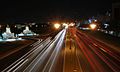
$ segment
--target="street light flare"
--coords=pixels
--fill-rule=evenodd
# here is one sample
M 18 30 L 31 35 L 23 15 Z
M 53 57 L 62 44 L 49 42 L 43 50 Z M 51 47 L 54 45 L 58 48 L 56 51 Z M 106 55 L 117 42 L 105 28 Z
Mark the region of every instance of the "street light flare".
M 63 26 L 65 26 L 65 28 L 68 28 L 68 24 L 67 23 L 63 23 Z
M 90 24 L 90 28 L 92 29 L 94 29 L 98 26 L 95 24 Z
M 60 26 L 60 24 L 56 23 L 55 25 L 54 23 L 54 26 L 57 30 Z

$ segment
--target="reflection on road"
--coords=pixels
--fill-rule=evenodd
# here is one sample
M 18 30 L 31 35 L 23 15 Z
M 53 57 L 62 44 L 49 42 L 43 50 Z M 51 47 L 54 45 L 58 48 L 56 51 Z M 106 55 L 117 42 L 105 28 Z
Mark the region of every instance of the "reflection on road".
M 33 49 L 27 53 L 22 57 L 2 71 L 2 72 L 6 72 L 6 71 L 10 72 L 10 71 L 14 72 L 18 71 L 17 72 L 25 71 L 23 72 L 43 72 L 41 71 L 46 72 L 50 71 L 52 72 L 52 71 L 54 67 L 55 62 L 58 57 L 57 57 L 60 52 L 58 51 L 61 50 L 64 40 L 64 37 L 66 33 L 66 30 L 64 29 L 58 33 L 55 37 L 55 38 L 51 40 L 50 36 L 49 38 L 48 38 L 44 41 L 40 43 L 36 43 L 30 46 L 33 46 Z
M 73 28 L 71 29 L 70 30 L 70 31 L 75 38 L 75 40 L 82 53 L 84 56 L 85 57 L 80 59 L 81 63 L 82 70 L 84 70 L 84 72 L 119 72 L 120 70 L 120 66 L 119 68 L 120 64 L 120 54 L 119 52 L 114 50 L 110 47 L 109 47 L 95 39 L 96 38 L 90 37 L 74 28 Z M 85 59 L 85 61 L 82 60 Z
M 97 40 L 96 38 L 89 36 L 73 27 L 74 28 L 65 29 L 61 30 L 53 39 L 50 37 L 45 40 L 41 42 L 39 42 L 39 41 L 31 45 L 32 49 L 22 57 L 11 65 L 9 66 L 5 69 L 4 68 L 3 72 L 9 71 L 8 72 L 12 71 L 13 72 L 51 72 L 119 72 L 120 70 L 120 51 L 118 51 Z

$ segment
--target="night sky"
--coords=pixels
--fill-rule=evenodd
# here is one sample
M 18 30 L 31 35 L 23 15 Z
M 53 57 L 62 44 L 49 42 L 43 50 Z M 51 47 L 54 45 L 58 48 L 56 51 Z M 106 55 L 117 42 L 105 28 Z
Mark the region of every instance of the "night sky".
M 37 1 L 33 0 L 33 1 L 28 0 L 27 2 L 27 0 L 23 1 L 13 0 L 15 1 L 8 0 L 0 2 L 0 21 L 9 19 L 26 18 L 32 18 L 43 17 L 60 16 L 90 16 L 95 15 L 100 12 L 103 12 L 111 8 L 112 2 L 111 0 L 41 0 Z

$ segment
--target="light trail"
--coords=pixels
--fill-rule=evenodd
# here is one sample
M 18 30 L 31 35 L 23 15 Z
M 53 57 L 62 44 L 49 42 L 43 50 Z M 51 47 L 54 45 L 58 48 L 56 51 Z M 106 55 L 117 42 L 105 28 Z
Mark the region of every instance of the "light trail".
M 40 56 L 40 54 L 36 57 L 32 63 L 23 71 L 26 72 L 34 72 L 32 71 L 36 72 L 40 71 L 44 71 L 48 70 L 48 71 L 52 70 L 52 68 L 54 61 L 53 63 L 54 59 L 56 59 L 55 56 L 56 54 L 57 56 L 57 53 L 55 49 L 59 50 L 59 48 L 57 48 L 56 44 L 60 45 L 58 44 L 60 44 L 59 41 L 61 42 L 61 40 L 59 39 L 63 38 L 61 37 L 65 35 L 64 30 L 62 30 L 62 31 L 58 33 L 54 39 L 52 41 L 50 45 L 49 44 L 47 48 Z M 49 56 L 51 57 L 48 57 Z
M 102 61 L 104 61 L 113 71 L 116 72 L 120 71 L 119 65 L 116 64 L 115 62 L 110 59 L 110 58 L 105 55 L 103 52 L 104 52 L 110 55 L 110 56 L 115 57 L 117 60 L 120 61 L 115 57 L 116 55 L 114 56 L 114 54 L 112 55 L 112 54 L 110 54 L 112 51 L 109 51 L 109 48 L 108 49 L 104 47 L 104 45 L 101 46 L 101 45 L 100 46 L 98 42 L 95 42 L 95 43 L 93 41 L 95 41 L 93 39 L 92 40 L 88 37 L 82 34 L 81 34 L 79 32 L 80 36 L 79 37 L 81 37 L 81 40 L 83 40 L 84 43 L 87 45 L 95 52 L 95 54 L 97 54 L 102 59 Z M 101 48 L 104 49 L 104 51 L 103 50 L 101 50 Z M 119 56 L 118 56 L 119 59 Z M 97 43 L 97 44 L 96 44 Z M 95 44 L 96 44 L 96 45 Z M 103 71 L 104 72 L 104 71 Z
M 23 60 L 28 59 L 28 57 L 32 55 L 38 48 L 39 50 L 39 46 L 43 45 L 43 43 L 44 43 L 48 44 L 45 42 L 49 42 L 49 41 L 51 38 L 50 37 L 48 38 L 44 41 L 37 45 L 32 48 L 34 49 L 32 49 L 27 53 L 19 59 L 6 68 L 1 72 L 5 72 L 9 70 L 13 70 L 10 68 L 14 67 L 14 68 L 18 66 L 17 63 L 18 63 L 22 60 L 25 59 Z M 38 42 L 34 43 L 33 45 L 37 43 Z M 36 56 L 36 54 L 33 55 Z M 31 61 L 30 59 L 29 61 Z

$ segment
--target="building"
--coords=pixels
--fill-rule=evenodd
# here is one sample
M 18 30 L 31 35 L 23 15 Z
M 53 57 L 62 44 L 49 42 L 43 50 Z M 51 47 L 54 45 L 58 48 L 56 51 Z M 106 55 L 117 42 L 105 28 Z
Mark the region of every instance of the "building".
M 112 6 L 112 20 L 120 20 L 120 3 L 113 3 Z

